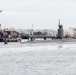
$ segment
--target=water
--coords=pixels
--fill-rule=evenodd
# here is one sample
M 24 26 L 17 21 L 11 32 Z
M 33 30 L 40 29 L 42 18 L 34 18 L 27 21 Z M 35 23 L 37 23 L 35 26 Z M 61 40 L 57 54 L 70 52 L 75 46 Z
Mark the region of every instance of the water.
M 25 43 L 9 43 L 6 45 L 5 45 L 2 43 L 0 43 L 0 75 L 76 75 L 76 43 L 74 42 L 52 42 L 54 43 L 48 42 L 50 43 L 46 42 L 48 43 L 44 42 L 27 42 L 29 43 L 23 42 Z

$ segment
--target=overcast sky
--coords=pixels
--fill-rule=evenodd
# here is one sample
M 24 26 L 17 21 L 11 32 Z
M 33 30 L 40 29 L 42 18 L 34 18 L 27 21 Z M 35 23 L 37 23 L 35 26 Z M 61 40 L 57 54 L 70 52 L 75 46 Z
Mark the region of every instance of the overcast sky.
M 11 28 L 9 27 L 15 28 L 17 28 L 30 29 L 32 26 L 33 23 L 33 28 L 36 29 L 57 29 L 58 27 L 58 19 L 61 19 L 61 24 L 63 24 L 63 27 L 66 29 L 70 27 L 76 27 L 76 0 L 0 0 L 0 10 L 4 10 L 2 11 L 4 12 L 0 13 L 0 22 L 3 28 L 4 27 L 7 28 L 5 27 Z

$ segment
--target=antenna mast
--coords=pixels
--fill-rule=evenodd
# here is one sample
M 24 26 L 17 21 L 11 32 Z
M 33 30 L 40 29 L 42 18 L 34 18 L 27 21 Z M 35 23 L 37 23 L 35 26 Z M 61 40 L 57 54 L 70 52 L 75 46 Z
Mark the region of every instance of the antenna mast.
M 58 24 L 59 26 L 60 24 L 60 18 Z

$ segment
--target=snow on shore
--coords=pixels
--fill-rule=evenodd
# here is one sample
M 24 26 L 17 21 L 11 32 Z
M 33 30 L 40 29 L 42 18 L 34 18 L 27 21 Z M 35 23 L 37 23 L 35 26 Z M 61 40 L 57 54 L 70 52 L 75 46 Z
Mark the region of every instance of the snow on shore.
M 32 43 L 34 44 L 30 43 L 23 43 L 25 44 L 17 43 L 9 43 L 6 45 L 3 44 L 5 43 L 0 43 L 0 75 L 76 75 L 76 44 L 74 43 Z

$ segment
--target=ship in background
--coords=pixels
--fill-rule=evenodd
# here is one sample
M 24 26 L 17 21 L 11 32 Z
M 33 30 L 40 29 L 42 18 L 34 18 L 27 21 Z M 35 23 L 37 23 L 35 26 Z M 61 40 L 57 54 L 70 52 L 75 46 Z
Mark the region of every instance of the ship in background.
M 17 31 L 9 29 L 1 29 L 1 24 L 0 27 L 0 42 L 3 42 L 6 34 L 7 41 L 10 42 L 15 42 L 19 41 L 19 33 Z

